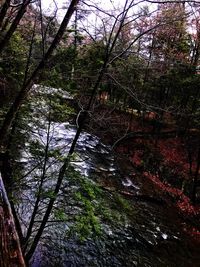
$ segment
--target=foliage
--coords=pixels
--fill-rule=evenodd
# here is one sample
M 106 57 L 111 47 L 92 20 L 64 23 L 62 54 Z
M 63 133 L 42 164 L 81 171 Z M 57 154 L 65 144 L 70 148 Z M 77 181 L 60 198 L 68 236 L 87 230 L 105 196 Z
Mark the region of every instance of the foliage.
M 76 59 L 76 52 L 73 45 L 70 46 L 57 49 L 56 53 L 54 54 L 45 71 L 42 76 L 42 83 L 47 86 L 57 88 L 62 88 L 70 92 L 74 93 L 75 90 L 76 92 L 76 83 L 73 82 L 72 77 L 72 72 L 73 64 L 75 63 Z
M 16 94 L 23 82 L 26 63 L 27 57 L 27 45 L 25 41 L 19 32 L 15 32 L 9 44 L 0 56 L 0 77 L 1 83 L 3 80 L 3 86 L 0 82 L 0 87 L 2 87 L 0 91 L 0 103 L 1 107 L 4 106 L 8 107 L 5 104 L 9 103 L 13 100 L 16 95 Z
M 74 232 L 79 236 L 80 240 L 84 240 L 88 238 L 89 236 L 93 236 L 100 235 L 101 233 L 101 226 L 100 221 L 98 217 L 97 209 L 98 205 L 99 205 L 98 200 L 101 196 L 102 192 L 101 192 L 100 188 L 87 178 L 82 176 L 76 172 L 72 167 L 70 172 L 73 176 L 69 178 L 72 179 L 72 184 L 75 183 L 78 188 L 79 188 L 77 192 L 75 192 L 75 198 L 76 202 L 74 203 L 79 203 L 80 206 L 81 204 L 81 213 L 74 216 L 74 224 L 70 230 L 70 234 L 74 233 Z
M 129 202 L 118 194 L 114 194 L 106 199 L 108 203 L 102 197 L 105 193 L 92 181 L 92 177 L 81 176 L 71 165 L 67 171 L 65 182 L 73 192 L 68 195 L 63 188 L 64 196 L 55 194 L 53 188 L 58 172 L 47 173 L 52 164 L 60 166 L 65 158 L 62 148 L 48 147 L 48 141 L 34 137 L 35 131 L 45 131 L 47 137 L 48 126 L 53 122 L 67 122 L 75 113 L 64 96 L 65 92 L 69 92 L 78 99 L 81 109 L 88 102 L 91 91 L 107 56 L 107 47 L 112 47 L 113 36 L 118 30 L 121 15 L 118 15 L 114 28 L 108 32 L 103 18 L 103 26 L 98 35 L 91 38 L 81 34 L 76 20 L 74 28 L 70 29 L 64 37 L 59 48 L 55 49 L 50 60 L 46 61 L 44 71 L 31 81 L 44 85 L 43 89 L 48 91 L 49 87 L 62 88 L 61 95 L 55 92 L 37 92 L 33 87 L 33 93 L 18 113 L 18 118 L 13 117 L 14 124 L 11 130 L 12 134 L 7 138 L 8 142 L 7 152 L 13 155 L 14 176 L 26 186 L 26 178 L 30 179 L 27 187 L 33 195 L 33 200 L 40 196 L 39 205 L 46 205 L 47 200 L 57 200 L 52 217 L 70 224 L 73 219 L 74 223 L 69 233 L 78 235 L 82 241 L 92 236 L 101 235 L 103 231 L 102 226 L 104 222 L 118 221 L 119 224 L 125 222 L 127 217 L 133 212 Z M 199 61 L 199 39 L 197 35 L 194 46 L 191 40 L 186 17 L 188 15 L 184 6 L 178 3 L 159 4 L 159 9 L 151 14 L 145 7 L 138 18 L 130 12 L 129 20 L 125 20 L 115 44 L 113 51 L 109 56 L 110 60 L 98 85 L 98 92 L 95 104 L 101 104 L 100 96 L 107 93 L 103 102 L 108 108 L 125 109 L 138 109 L 138 115 L 143 111 L 155 111 L 158 118 L 149 121 L 155 126 L 155 122 L 162 121 L 165 114 L 170 114 L 175 122 L 176 128 L 187 131 L 191 128 L 199 129 L 200 77 L 195 68 Z M 58 23 L 56 19 L 44 15 L 43 22 L 38 19 L 34 36 L 32 19 L 29 30 L 23 23 L 14 34 L 0 56 L 0 92 L 1 102 L 0 117 L 2 122 L 6 115 L 5 109 L 9 108 L 7 104 L 12 105 L 16 95 L 24 83 L 26 76 L 30 77 L 32 71 L 39 61 L 43 59 L 43 49 L 46 51 L 56 33 Z M 144 172 L 145 176 L 167 192 L 174 195 L 178 198 L 177 205 L 184 212 L 193 214 L 196 212 L 190 204 L 189 199 L 177 188 L 170 187 L 169 181 L 181 187 L 180 183 L 174 180 L 178 179 L 180 174 L 185 175 L 187 165 L 183 156 L 176 149 L 177 139 L 171 150 L 161 143 L 157 144 L 161 151 L 160 155 L 152 153 L 153 149 L 145 147 L 143 151 L 135 151 L 133 158 L 136 167 Z M 20 172 L 20 163 L 15 167 L 23 149 L 28 151 L 30 158 L 36 165 L 37 171 L 24 176 Z M 59 205 L 59 199 L 66 204 L 68 197 L 79 207 L 78 212 L 69 216 L 67 207 Z M 40 12 L 34 10 L 34 17 L 41 17 Z M 141 34 L 146 31 L 146 35 L 137 39 L 137 33 Z M 119 135 L 127 134 L 128 130 L 124 129 Z M 31 188 L 32 182 L 36 184 L 38 188 Z M 39 211 L 37 215 L 40 220 L 42 215 Z M 129 47 L 135 37 L 135 43 Z M 100 121 L 105 119 L 99 115 Z M 94 105 L 90 110 L 96 110 Z M 173 166 L 175 171 L 169 170 Z M 37 184 L 42 184 L 40 189 Z M 25 97 L 25 93 L 19 101 Z M 77 158 L 73 156 L 71 161 Z M 149 31 L 151 27 L 155 29 Z M 47 37 L 45 41 L 41 39 Z M 164 175 L 164 178 L 158 176 Z
M 65 217 L 66 222 L 73 222 L 70 227 L 70 229 L 66 234 L 71 236 L 75 235 L 79 237 L 80 240 L 84 241 L 91 237 L 95 238 L 104 235 L 104 224 L 113 225 L 113 227 L 119 227 L 125 223 L 128 217 L 134 214 L 130 202 L 119 195 L 120 194 L 115 193 L 111 196 L 106 194 L 106 192 L 101 189 L 101 187 L 92 180 L 92 177 L 85 177 L 78 172 L 73 169 L 72 165 L 68 170 L 67 180 L 70 181 L 70 188 L 76 186 L 76 189 L 72 191 L 68 197 L 68 201 L 74 208 L 74 210 L 77 205 L 79 208 L 76 213 L 70 216 L 63 212 L 63 208 L 59 209 L 58 213 Z
M 10 43 L 9 44 L 6 48 L 1 56 L 1 60 L 0 75 L 6 77 L 6 79 L 11 80 L 13 84 L 18 84 L 19 87 L 20 85 L 20 81 L 22 82 L 24 76 L 24 72 L 26 60 L 27 54 L 26 56 L 26 51 L 27 47 L 25 42 L 19 32 L 15 32 Z
M 75 115 L 75 112 L 73 108 L 71 108 L 69 104 L 68 104 L 64 101 L 58 97 L 59 98 L 54 97 L 50 104 L 52 115 L 52 120 L 54 121 L 61 122 L 65 122 L 69 120 L 72 116 L 73 115 Z

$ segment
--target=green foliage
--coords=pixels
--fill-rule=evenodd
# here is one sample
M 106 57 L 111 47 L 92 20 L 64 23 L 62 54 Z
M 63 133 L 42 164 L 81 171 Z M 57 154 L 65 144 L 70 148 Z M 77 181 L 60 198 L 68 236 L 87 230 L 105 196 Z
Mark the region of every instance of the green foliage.
M 104 191 L 95 183 L 89 178 L 82 176 L 71 167 L 70 167 L 67 174 L 67 178 L 70 179 L 70 186 L 76 185 L 77 189 L 74 193 L 73 199 L 74 199 L 73 205 L 78 205 L 80 211 L 71 218 L 73 224 L 70 229 L 69 235 L 76 235 L 83 241 L 90 237 L 102 236 L 104 232 L 103 229 L 103 225 L 104 223 L 118 227 L 123 225 L 126 221 L 128 216 L 132 216 L 134 214 L 132 210 L 131 205 L 128 200 L 125 199 L 116 193 L 111 196 Z
M 62 208 L 58 209 L 57 208 L 54 212 L 54 215 L 55 219 L 63 221 L 67 221 L 69 219 L 65 212 L 66 211 Z
M 81 200 L 83 204 L 83 210 L 84 210 L 83 214 L 75 216 L 75 223 L 74 228 L 75 228 L 77 233 L 79 236 L 80 240 L 84 240 L 90 236 L 93 235 L 93 236 L 100 235 L 101 233 L 101 227 L 99 219 L 95 214 L 95 210 L 93 206 L 90 202 L 90 201 L 85 198 L 81 198 Z
M 48 190 L 43 190 L 41 194 L 41 197 L 44 199 L 56 199 L 57 195 L 56 196 L 53 189 L 46 189 Z
M 27 45 L 26 43 L 21 36 L 20 32 L 15 32 L 12 37 L 9 43 L 5 48 L 1 54 L 0 57 L 0 107 L 6 108 L 8 107 L 8 103 L 11 103 L 15 97 L 21 86 L 23 82 L 27 55 L 26 54 L 27 49 Z M 3 80 L 3 85 L 2 83 Z
M 37 157 L 42 158 L 44 157 L 44 148 L 38 140 L 32 140 L 31 142 L 30 140 L 29 149 L 30 152 L 34 157 L 39 158 Z
M 125 199 L 118 194 L 116 194 L 115 197 L 115 202 L 118 207 L 121 207 L 118 209 L 122 209 L 122 210 L 127 212 L 131 212 L 132 209 L 128 200 Z
M 105 47 L 104 43 L 100 39 L 100 41 L 81 46 L 78 51 L 77 58 L 76 56 L 76 61 L 74 79 L 76 83 L 77 94 L 81 95 L 82 94 L 86 95 L 91 92 L 90 91 L 95 80 L 99 72 L 103 65 L 105 57 Z
M 44 85 L 56 88 L 61 88 L 65 89 L 69 92 L 73 93 L 76 89 L 76 83 L 71 79 L 72 77 L 72 73 L 73 65 L 75 64 L 76 60 L 76 52 L 73 45 L 70 46 L 65 48 L 63 48 L 57 49 L 56 53 L 53 56 L 48 66 L 44 72 L 42 78 L 43 83 Z
M 192 99 L 198 97 L 198 92 L 199 76 L 195 74 L 194 67 L 187 64 L 183 64 L 179 63 L 180 64 L 174 64 L 166 73 L 148 81 L 146 85 L 145 89 L 147 93 L 148 97 L 146 97 L 146 101 L 149 105 L 153 105 L 164 108 L 170 106 L 176 108 L 178 107 L 183 110 L 189 112 L 187 113 L 191 112 L 191 106 L 193 102 Z
M 27 58 L 27 53 L 26 55 L 27 50 L 27 46 L 25 41 L 21 36 L 20 32 L 15 32 L 12 37 L 9 43 L 4 50 L 0 58 L 0 76 L 6 78 L 6 80 L 11 82 L 12 86 L 15 86 L 15 89 L 20 87 L 24 77 L 25 66 Z
M 71 116 L 75 114 L 74 111 L 74 109 L 70 107 L 67 103 L 58 97 L 54 96 L 54 97 L 50 104 L 51 108 L 52 118 L 53 121 L 61 122 L 65 122 L 68 121 Z
M 100 42 L 93 43 L 86 46 L 82 46 L 80 50 L 80 53 L 78 59 L 78 66 L 79 66 L 85 70 L 83 71 L 90 73 L 91 75 L 95 75 L 102 66 L 105 59 L 105 46 L 103 42 L 104 41 L 98 41 Z
M 102 193 L 98 186 L 93 183 L 92 181 L 87 178 L 82 176 L 70 166 L 67 174 L 67 178 L 70 179 L 71 185 L 76 185 L 79 189 L 74 194 L 74 199 L 77 206 L 78 202 L 81 208 L 79 213 L 75 215 L 73 219 L 74 223 L 70 230 L 70 234 L 75 233 L 79 236 L 80 240 L 84 241 L 87 237 L 99 235 L 101 234 L 101 227 L 100 220 L 97 213 L 98 202 L 98 198 L 101 197 Z
M 122 103 L 124 107 L 129 106 L 135 108 L 136 104 L 132 102 L 134 102 L 134 98 L 129 96 L 132 94 L 136 94 L 136 92 L 138 96 L 142 93 L 144 93 L 140 90 L 142 89 L 143 77 L 143 69 L 142 64 L 143 66 L 144 62 L 141 58 L 136 56 L 130 55 L 130 56 L 116 60 L 108 70 L 108 73 L 110 73 L 118 83 L 113 82 L 115 83 L 111 85 L 110 85 L 111 97 L 115 103 L 117 102 Z
M 127 219 L 128 216 L 132 214 L 131 207 L 131 206 L 128 201 L 127 201 L 119 195 L 116 193 L 117 194 L 113 194 L 113 196 L 111 199 L 104 196 L 104 198 L 102 198 L 98 207 L 98 214 L 100 215 L 101 219 L 102 222 L 110 224 L 114 227 L 119 227 L 119 226 L 124 224 L 124 223 Z

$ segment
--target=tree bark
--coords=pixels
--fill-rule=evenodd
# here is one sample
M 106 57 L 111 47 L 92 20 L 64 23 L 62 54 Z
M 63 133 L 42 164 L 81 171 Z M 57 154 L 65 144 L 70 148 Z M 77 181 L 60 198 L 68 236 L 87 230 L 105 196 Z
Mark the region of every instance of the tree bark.
M 10 1 L 12 0 L 6 0 L 3 5 L 0 12 L 0 30 L 2 27 L 2 25 L 8 9 L 10 5 Z
M 7 195 L 1 176 L 0 177 L 0 266 L 3 267 L 25 267 L 23 256 L 21 251 L 19 239 L 15 227 L 14 219 L 12 213 L 9 201 L 8 200 Z

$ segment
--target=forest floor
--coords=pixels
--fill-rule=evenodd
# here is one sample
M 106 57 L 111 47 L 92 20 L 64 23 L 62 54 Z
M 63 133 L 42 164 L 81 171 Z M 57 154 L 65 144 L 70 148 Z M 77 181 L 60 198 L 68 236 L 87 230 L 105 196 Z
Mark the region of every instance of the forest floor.
M 192 187 L 192 182 L 196 167 L 195 157 L 197 156 L 196 135 L 192 136 L 180 135 L 176 134 L 176 129 L 172 119 L 166 115 L 165 122 L 156 134 L 154 120 L 150 116 L 144 119 L 137 114 L 131 114 L 124 112 L 114 110 L 103 106 L 96 111 L 93 116 L 93 120 L 90 126 L 90 132 L 92 128 L 93 133 L 102 138 L 103 141 L 114 146 L 114 150 L 117 158 L 122 156 L 126 157 L 133 167 L 133 175 L 135 170 L 140 173 L 141 180 L 146 184 L 146 192 L 151 196 L 153 191 L 154 198 L 161 199 L 169 206 L 173 206 L 176 210 L 182 222 L 182 230 L 199 244 L 200 241 L 200 201 L 199 197 L 200 191 L 197 190 L 197 200 L 194 206 L 190 198 Z M 188 145 L 193 159 L 189 162 Z M 171 133 L 170 135 L 165 133 Z

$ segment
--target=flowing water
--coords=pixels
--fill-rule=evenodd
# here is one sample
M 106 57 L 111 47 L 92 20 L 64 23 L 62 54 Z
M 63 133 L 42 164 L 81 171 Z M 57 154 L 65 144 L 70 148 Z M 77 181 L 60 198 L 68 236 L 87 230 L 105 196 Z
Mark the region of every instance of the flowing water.
M 75 154 L 55 204 L 54 212 L 49 221 L 31 263 L 32 267 L 62 266 L 69 267 L 121 267 L 147 266 L 158 267 L 167 266 L 171 267 L 180 266 L 190 267 L 200 266 L 200 256 L 198 256 L 198 250 L 190 239 L 182 232 L 178 216 L 174 210 L 161 201 L 151 201 L 134 198 L 144 193 L 141 178 L 127 160 L 117 156 L 121 160 L 117 160 L 110 147 L 103 144 L 99 138 L 83 131 L 78 141 Z M 24 146 L 20 162 L 26 175 L 18 196 L 22 199 L 18 206 L 18 210 L 24 225 L 24 232 L 30 219 L 33 203 L 38 193 L 39 178 L 43 175 L 44 167 L 44 150 L 48 141 L 49 151 L 48 158 L 46 163 L 43 188 L 43 195 L 35 222 L 35 230 L 39 225 L 50 195 L 55 184 L 59 169 L 62 164 L 62 156 L 66 155 L 77 128 L 67 123 L 52 122 L 48 124 L 47 119 L 48 107 L 40 100 L 33 103 L 32 108 L 36 114 L 41 114 L 26 122 L 31 130 L 28 141 Z

